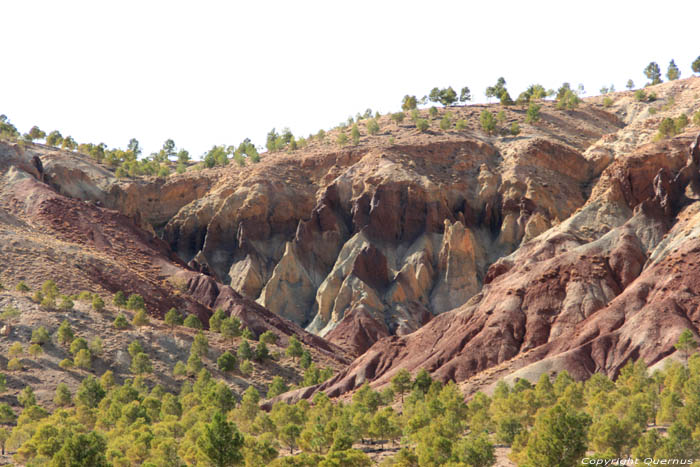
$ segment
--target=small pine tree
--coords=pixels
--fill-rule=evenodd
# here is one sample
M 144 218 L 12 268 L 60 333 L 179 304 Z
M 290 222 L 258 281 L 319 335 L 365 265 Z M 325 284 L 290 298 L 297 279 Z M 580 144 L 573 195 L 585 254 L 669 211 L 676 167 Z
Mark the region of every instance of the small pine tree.
M 495 131 L 496 126 L 496 122 L 494 117 L 492 113 L 487 110 L 483 110 L 480 115 L 480 121 L 482 128 L 486 133 L 491 134 Z
M 677 342 L 674 346 L 683 356 L 686 363 L 690 354 L 698 347 L 698 343 L 695 339 L 693 333 L 689 329 L 685 329 L 680 335 Z
M 303 348 L 301 342 L 294 335 L 289 338 L 287 349 L 286 347 L 285 353 L 288 357 L 292 357 L 295 362 L 297 358 L 302 356 L 303 352 Z
M 137 327 L 149 325 L 149 320 L 146 312 L 144 309 L 140 309 L 138 310 L 137 310 L 133 317 L 132 321 L 133 325 Z
M 307 349 L 303 349 L 302 354 L 300 358 L 300 366 L 304 369 L 306 369 L 313 363 L 311 354 L 310 353 Z
M 239 347 L 237 351 L 237 355 L 240 360 L 250 360 L 253 356 L 253 352 L 250 345 L 247 340 L 244 340 Z
M 674 60 L 672 59 L 669 64 L 666 75 L 669 81 L 671 81 L 676 80 L 680 78 L 681 73 Z
M 267 398 L 272 398 L 277 396 L 283 393 L 288 391 L 289 389 L 283 378 L 280 376 L 275 376 L 270 384 L 268 388 Z
M 196 354 L 201 357 L 206 357 L 208 351 L 209 345 L 208 340 L 204 333 L 200 331 L 194 338 L 191 348 L 190 352 Z
M 366 126 L 368 134 L 371 135 L 376 135 L 379 131 L 379 126 L 376 120 L 376 119 L 373 118 L 368 121 Z
M 467 125 L 467 124 L 466 120 L 462 119 L 458 119 L 456 123 L 456 129 L 459 131 L 466 129 Z
M 180 325 L 184 322 L 181 315 L 175 308 L 171 308 L 165 315 L 165 323 L 170 327 L 172 331 L 176 325 Z
M 510 131 L 511 135 L 515 136 L 519 134 L 521 130 L 519 125 L 517 122 L 513 122 L 511 126 Z
M 267 344 L 273 344 L 273 345 L 277 343 L 279 339 L 279 336 L 271 331 L 265 331 L 260 335 L 259 340 L 261 342 Z
M 653 85 L 661 83 L 661 71 L 658 64 L 655 62 L 650 62 L 644 70 L 645 76 L 650 80 L 650 84 Z
M 691 67 L 692 71 L 695 73 L 700 73 L 700 56 L 699 56 L 692 62 Z
M 238 430 L 235 424 L 227 421 L 225 416 L 221 411 L 217 411 L 214 415 L 212 422 L 204 426 L 204 430 L 197 440 L 197 446 L 200 452 L 210 465 L 223 467 L 237 465 L 243 461 L 243 456 L 242 451 L 244 443 L 244 437 Z
M 55 395 L 53 401 L 56 406 L 61 407 L 65 407 L 71 404 L 72 400 L 72 395 L 68 387 L 65 383 L 59 383 L 56 388 Z
M 629 90 L 635 89 L 634 88 L 635 85 L 633 80 L 632 79 L 628 79 L 627 83 L 626 84 L 626 88 Z
M 226 319 L 226 315 L 222 308 L 218 308 L 212 315 L 209 320 L 209 330 L 216 332 L 220 332 L 221 328 L 221 324 L 224 319 Z
M 74 364 L 79 368 L 86 369 L 90 369 L 92 365 L 92 357 L 88 349 L 82 349 L 77 352 L 74 358 Z
M 145 311 L 145 304 L 144 300 L 142 296 L 138 294 L 133 294 L 129 296 L 126 305 L 127 309 L 134 311 L 144 309 Z
M 18 402 L 26 409 L 35 405 L 36 405 L 36 398 L 32 387 L 28 385 L 24 387 L 24 388 L 17 397 Z
M 224 372 L 230 372 L 234 370 L 237 364 L 237 357 L 228 351 L 225 351 L 217 360 L 217 365 L 220 370 Z
M 223 320 L 221 324 L 221 332 L 224 337 L 229 338 L 231 343 L 233 343 L 233 338 L 241 336 L 241 325 L 240 320 L 236 317 L 230 317 Z
M 57 331 L 57 336 L 58 340 L 61 345 L 67 345 L 73 341 L 74 335 L 71 327 L 68 321 L 64 320 L 59 327 Z
M 240 370 L 243 375 L 249 376 L 252 374 L 254 369 L 252 363 L 248 360 L 244 360 L 240 366 Z
M 440 122 L 440 128 L 445 131 L 451 128 L 452 124 L 451 120 L 448 115 L 444 115 Z
M 153 367 L 151 362 L 149 358 L 145 353 L 141 352 L 136 355 L 132 360 L 131 366 L 130 368 L 132 373 L 138 375 L 152 373 L 153 371 Z
M 260 342 L 256 347 L 255 353 L 254 357 L 256 361 L 261 362 L 262 362 L 266 361 L 269 357 L 269 351 L 266 344 L 264 342 Z
M 113 304 L 116 306 L 118 310 L 123 308 L 125 307 L 127 302 L 125 294 L 121 291 L 117 291 L 119 292 L 116 292 L 113 298 Z
M 123 313 L 119 313 L 113 322 L 113 325 L 116 329 L 121 330 L 126 329 L 129 327 L 129 323 L 127 319 Z
M 31 356 L 35 358 L 36 358 L 43 353 L 43 351 L 42 347 L 38 344 L 33 344 L 29 347 L 28 351 Z
M 197 316 L 193 315 L 189 315 L 185 318 L 184 322 L 184 326 L 194 329 L 202 329 L 203 327 L 201 322 Z
M 345 133 L 341 131 L 337 136 L 337 142 L 340 147 L 345 146 L 347 143 L 348 138 L 346 134 Z
M 105 304 L 103 300 L 100 296 L 95 295 L 93 299 L 91 304 L 94 311 L 101 312 L 105 309 Z
M 177 361 L 173 369 L 173 375 L 177 377 L 178 376 L 184 376 L 187 374 L 187 370 L 186 365 L 181 361 Z
M 186 370 L 187 370 L 187 374 L 192 375 L 196 375 L 203 368 L 203 364 L 200 357 L 195 353 L 190 353 L 187 363 Z
M 353 145 L 358 145 L 360 140 L 360 133 L 357 124 L 354 124 L 351 130 L 351 135 L 353 143 Z
M 21 293 L 26 293 L 30 291 L 30 289 L 26 284 L 24 281 L 20 281 L 16 286 L 16 291 L 17 291 Z
M 398 112 L 391 115 L 391 119 L 398 125 L 400 125 L 403 121 L 405 117 L 405 113 L 403 112 Z
M 428 129 L 430 125 L 427 119 L 418 119 L 416 122 L 416 128 L 421 132 L 426 132 Z
M 541 106 L 535 103 L 531 103 L 528 108 L 526 115 L 526 120 L 525 118 L 526 123 L 533 124 L 539 121 L 541 117 L 540 116 L 540 112 Z
M 32 343 L 42 345 L 46 343 L 51 339 L 47 330 L 44 326 L 40 326 L 32 331 L 31 341 Z

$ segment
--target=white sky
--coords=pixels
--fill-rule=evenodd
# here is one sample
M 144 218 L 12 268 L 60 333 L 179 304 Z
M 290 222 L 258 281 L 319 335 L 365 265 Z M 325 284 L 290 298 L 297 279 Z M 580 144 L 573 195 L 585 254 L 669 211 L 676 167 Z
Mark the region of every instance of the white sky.
M 136 136 L 147 154 L 158 149 L 167 137 L 196 157 L 214 144 L 238 144 L 245 136 L 262 146 L 269 129 L 289 126 L 295 135 L 304 136 L 321 128 L 327 129 L 370 107 L 383 113 L 399 110 L 401 98 L 408 93 L 421 97 L 435 86 L 470 87 L 476 101 L 484 101 L 484 89 L 503 75 L 513 99 L 529 84 L 537 82 L 554 89 L 564 81 L 584 85 L 588 95 L 597 94 L 602 85 L 614 84 L 619 91 L 631 77 L 639 87 L 645 82 L 642 70 L 653 59 L 665 73 L 669 60 L 674 57 L 684 77 L 691 76 L 690 64 L 700 53 L 698 22 L 700 3 L 696 0 L 654 2 L 632 1 L 418 1 L 186 1 L 54 1 L 9 0 L 0 7 L 1 62 L 0 67 L 0 108 L 23 133 L 36 124 L 46 131 L 57 129 L 81 142 L 104 142 L 111 147 L 125 147 L 129 139 Z

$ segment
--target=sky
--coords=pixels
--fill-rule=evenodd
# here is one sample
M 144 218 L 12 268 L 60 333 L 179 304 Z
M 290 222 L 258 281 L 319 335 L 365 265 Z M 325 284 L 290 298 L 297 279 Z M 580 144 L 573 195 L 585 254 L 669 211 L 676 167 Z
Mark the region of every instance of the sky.
M 646 81 L 642 70 L 651 61 L 657 61 L 664 74 L 670 60 L 674 58 L 684 78 L 692 75 L 690 64 L 700 53 L 697 24 L 700 2 L 668 0 L 654 3 L 635 1 L 421 1 L 196 1 L 60 1 L 4 1 L 0 13 L 2 56 L 0 63 L 0 110 L 24 133 L 34 124 L 47 132 L 56 129 L 78 141 L 125 148 L 130 138 L 138 138 L 146 155 L 157 150 L 168 137 L 196 158 L 214 144 L 237 144 L 246 137 L 262 147 L 269 129 L 289 127 L 299 137 L 332 127 L 369 107 L 382 113 L 398 111 L 404 94 L 423 96 L 433 87 L 470 88 L 475 102 L 485 102 L 484 89 L 503 75 L 513 99 L 532 82 L 556 89 L 563 82 L 585 85 L 586 95 L 596 95 L 604 84 L 622 90 L 630 77 L 638 87 Z

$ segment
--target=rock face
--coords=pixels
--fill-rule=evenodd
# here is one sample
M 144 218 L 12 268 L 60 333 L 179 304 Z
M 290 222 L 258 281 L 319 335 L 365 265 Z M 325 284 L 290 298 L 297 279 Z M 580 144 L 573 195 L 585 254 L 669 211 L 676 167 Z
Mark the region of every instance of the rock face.
M 269 155 L 260 164 L 235 171 L 227 170 L 207 194 L 184 207 L 170 219 L 164 229 L 164 238 L 183 260 L 211 272 L 215 278 L 276 313 L 360 355 L 380 336 L 410 334 L 439 314 L 462 305 L 480 290 L 490 263 L 567 218 L 587 201 L 590 185 L 601 169 L 583 156 L 584 149 L 622 125 L 618 119 L 588 106 L 575 116 L 549 107 L 547 111 L 557 122 L 527 129 L 519 138 L 483 138 L 481 131 L 447 132 L 442 135 L 423 135 L 414 130 L 398 129 L 399 140 L 392 145 L 368 144 L 333 152 L 320 144 L 304 153 Z M 557 130 L 557 125 L 563 121 L 572 127 L 586 121 L 584 134 Z M 481 109 L 468 107 L 460 110 L 476 118 Z M 516 119 L 520 113 L 508 109 L 509 118 Z
M 343 350 L 272 313 L 210 277 L 189 268 L 170 248 L 168 244 L 139 225 L 138 220 L 102 206 L 116 190 L 110 172 L 63 151 L 52 151 L 47 155 L 43 148 L 32 145 L 22 146 L 0 142 L 0 257 L 3 265 L 0 271 L 0 279 L 8 285 L 24 279 L 33 289 L 52 278 L 64 292 L 75 293 L 85 290 L 110 295 L 118 290 L 142 295 L 151 314 L 161 318 L 172 306 L 183 312 L 196 315 L 206 324 L 214 309 L 219 308 L 240 318 L 243 324 L 257 334 L 270 330 L 279 335 L 283 343 L 291 334 L 342 364 L 348 363 Z M 142 203 L 140 220 L 155 219 L 167 210 L 167 201 L 160 200 L 161 214 L 148 214 L 147 204 Z M 156 181 L 154 186 L 143 188 L 123 187 L 125 193 L 141 189 L 143 194 L 163 186 L 163 181 Z M 178 189 L 171 186 L 166 192 L 166 198 Z M 83 197 L 85 201 L 61 194 Z M 106 181 L 93 185 L 101 177 Z

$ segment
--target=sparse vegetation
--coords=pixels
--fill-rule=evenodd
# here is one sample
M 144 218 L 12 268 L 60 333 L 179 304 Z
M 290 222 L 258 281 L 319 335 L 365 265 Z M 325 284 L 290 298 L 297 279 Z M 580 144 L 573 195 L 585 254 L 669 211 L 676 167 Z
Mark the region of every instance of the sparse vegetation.
M 649 85 L 655 85 L 661 83 L 661 71 L 658 64 L 655 62 L 650 62 L 644 70 L 644 74 L 650 81 Z
M 491 112 L 487 110 L 483 110 L 480 115 L 480 121 L 482 129 L 487 133 L 491 134 L 495 131 L 496 125 L 495 118 Z

